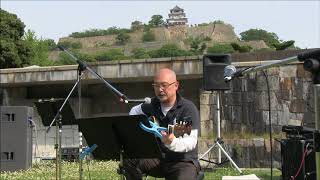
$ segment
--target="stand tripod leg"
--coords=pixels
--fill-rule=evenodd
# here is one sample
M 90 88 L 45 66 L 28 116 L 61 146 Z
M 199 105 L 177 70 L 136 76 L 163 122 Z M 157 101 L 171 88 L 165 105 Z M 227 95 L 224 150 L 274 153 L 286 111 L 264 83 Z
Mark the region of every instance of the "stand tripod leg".
M 197 159 L 199 160 L 201 159 L 208 154 L 216 145 L 215 143 L 214 145 L 213 145 L 202 155 Z
M 120 175 L 120 180 L 126 180 L 126 178 L 124 174 L 125 174 L 125 172 L 123 162 L 123 150 L 121 150 L 120 153 L 120 160 L 118 172 Z
M 235 167 L 239 172 L 241 175 L 242 173 L 242 172 L 239 168 L 227 153 L 219 143 L 220 142 L 216 141 L 216 145 L 220 148 L 218 149 L 222 149 L 221 150 L 229 160 Z
M 59 165 L 58 163 L 59 167 L 58 165 L 59 173 L 59 180 L 63 179 L 62 178 L 62 166 L 61 168 L 62 164 L 61 166 L 62 157 L 61 159 L 62 153 L 61 145 L 62 143 L 62 117 L 60 113 L 59 115 L 57 123 L 58 121 L 58 131 L 59 129 L 58 138 L 58 153 L 59 151 L 58 155 Z
M 82 168 L 83 161 L 81 157 L 80 159 L 80 155 L 82 152 L 82 132 L 79 132 L 79 157 L 78 155 L 79 159 L 79 179 L 82 180 L 83 172 L 83 166 Z
M 58 148 L 58 126 L 57 126 L 56 127 L 56 137 L 55 141 L 56 141 L 55 147 L 56 155 L 56 162 L 55 160 L 56 164 L 56 180 L 60 179 L 59 178 L 59 171 L 58 166 L 59 162 L 58 157 L 59 152 L 57 151 L 59 151 Z M 56 124 L 57 125 L 57 122 Z

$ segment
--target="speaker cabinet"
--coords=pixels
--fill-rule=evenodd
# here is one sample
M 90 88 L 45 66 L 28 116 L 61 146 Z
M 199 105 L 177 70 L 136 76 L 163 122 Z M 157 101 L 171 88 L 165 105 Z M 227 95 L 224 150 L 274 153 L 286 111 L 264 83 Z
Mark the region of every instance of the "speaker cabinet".
M 231 56 L 228 54 L 208 54 L 203 56 L 203 86 L 204 90 L 229 90 L 230 88 L 230 82 L 226 83 L 223 76 L 224 74 L 224 69 L 226 66 L 231 64 Z
M 313 140 L 309 141 L 296 139 L 286 139 L 281 141 L 281 154 L 282 168 L 281 166 L 282 172 L 282 179 L 285 180 L 291 180 L 297 173 L 301 164 L 307 144 L 309 143 L 309 145 L 307 149 L 307 152 L 305 156 L 304 163 L 301 168 L 299 173 L 295 179 L 300 180 L 314 180 L 316 179 L 316 175 L 315 168 L 316 167 L 315 160 L 315 152 L 313 149 Z
M 27 169 L 31 167 L 32 163 L 32 129 L 31 122 L 33 115 L 33 110 L 31 107 L 19 106 L 0 106 L 0 153 L 1 153 L 0 160 L 0 171 L 15 171 L 23 169 Z

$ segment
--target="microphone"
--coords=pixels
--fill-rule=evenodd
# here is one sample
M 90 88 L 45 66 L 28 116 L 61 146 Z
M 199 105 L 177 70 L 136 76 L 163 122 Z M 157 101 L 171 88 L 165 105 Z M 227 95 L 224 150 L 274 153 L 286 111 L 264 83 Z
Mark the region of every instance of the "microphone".
M 151 98 L 149 97 L 147 97 L 143 99 L 125 99 L 124 102 L 127 103 L 141 103 L 150 104 L 151 102 Z
M 234 76 L 235 73 L 237 72 L 235 66 L 231 65 L 229 65 L 225 67 L 224 70 L 224 81 L 227 82 L 231 80 Z

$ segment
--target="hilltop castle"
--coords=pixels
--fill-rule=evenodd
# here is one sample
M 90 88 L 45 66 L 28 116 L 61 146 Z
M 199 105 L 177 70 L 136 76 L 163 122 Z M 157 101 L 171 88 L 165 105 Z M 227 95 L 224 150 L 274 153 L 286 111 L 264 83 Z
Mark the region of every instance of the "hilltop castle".
M 186 25 L 188 21 L 186 17 L 186 14 L 184 13 L 184 9 L 181 8 L 177 6 L 175 6 L 172 10 L 171 8 L 169 15 L 168 13 L 169 19 L 168 17 L 167 22 L 168 26 L 181 25 Z

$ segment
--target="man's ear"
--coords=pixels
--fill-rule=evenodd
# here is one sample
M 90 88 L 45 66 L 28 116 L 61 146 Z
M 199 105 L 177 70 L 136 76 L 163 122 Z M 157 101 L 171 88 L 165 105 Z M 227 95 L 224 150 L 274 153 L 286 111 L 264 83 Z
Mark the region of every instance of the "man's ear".
M 176 81 L 175 85 L 177 88 L 178 90 L 180 85 L 179 81 Z

